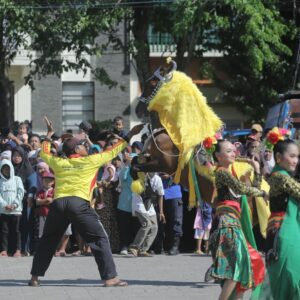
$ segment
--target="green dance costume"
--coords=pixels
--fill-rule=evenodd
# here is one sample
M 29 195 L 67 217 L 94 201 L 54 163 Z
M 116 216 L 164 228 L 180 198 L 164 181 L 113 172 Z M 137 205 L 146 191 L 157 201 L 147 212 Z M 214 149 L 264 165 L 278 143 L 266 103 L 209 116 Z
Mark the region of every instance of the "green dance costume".
M 266 252 L 267 274 L 259 299 L 274 300 L 300 300 L 300 201 L 300 183 L 291 178 L 289 174 L 278 166 L 275 166 L 269 180 L 270 188 L 270 203 L 271 215 L 269 219 L 267 234 L 267 247 Z
M 247 199 L 244 195 L 259 196 L 263 196 L 264 192 L 255 187 L 250 187 L 238 180 L 233 169 L 233 175 L 223 168 L 216 171 L 215 181 L 217 192 L 217 207 L 216 212 L 218 216 L 219 220 L 218 226 L 211 236 L 210 245 L 214 262 L 211 271 L 211 276 L 222 281 L 229 279 L 238 282 L 237 287 L 237 291 L 242 291 L 253 288 L 261 283 L 264 277 L 264 267 L 263 262 L 259 254 L 254 248 L 256 248 L 255 242 L 253 236 Z M 261 179 L 261 175 L 256 175 L 254 182 L 256 186 L 260 186 Z

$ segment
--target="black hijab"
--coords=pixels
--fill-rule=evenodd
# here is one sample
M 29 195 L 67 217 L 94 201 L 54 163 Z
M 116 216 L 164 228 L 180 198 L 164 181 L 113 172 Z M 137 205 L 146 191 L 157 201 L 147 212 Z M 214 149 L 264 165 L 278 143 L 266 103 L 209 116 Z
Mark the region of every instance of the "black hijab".
M 12 150 L 12 158 L 15 152 L 18 152 L 22 158 L 22 162 L 19 164 L 15 164 L 12 159 L 12 161 L 15 171 L 15 175 L 21 177 L 23 184 L 25 184 L 28 177 L 33 173 L 34 173 L 34 170 L 31 165 L 27 157 L 27 153 L 25 151 L 21 146 L 18 146 Z

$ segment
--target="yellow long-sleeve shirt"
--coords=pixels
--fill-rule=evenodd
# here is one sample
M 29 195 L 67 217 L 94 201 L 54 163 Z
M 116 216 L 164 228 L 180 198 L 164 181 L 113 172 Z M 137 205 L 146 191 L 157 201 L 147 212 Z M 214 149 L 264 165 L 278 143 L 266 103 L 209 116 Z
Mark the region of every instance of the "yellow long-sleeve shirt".
M 55 192 L 54 199 L 71 196 L 79 197 L 87 201 L 91 201 L 93 189 L 96 183 L 97 175 L 99 168 L 114 158 L 127 146 L 127 142 L 121 141 L 112 148 L 106 151 L 99 153 L 83 157 L 62 158 L 54 156 L 50 153 L 51 143 L 45 140 L 42 145 L 40 156 L 50 167 L 54 171 L 55 177 Z

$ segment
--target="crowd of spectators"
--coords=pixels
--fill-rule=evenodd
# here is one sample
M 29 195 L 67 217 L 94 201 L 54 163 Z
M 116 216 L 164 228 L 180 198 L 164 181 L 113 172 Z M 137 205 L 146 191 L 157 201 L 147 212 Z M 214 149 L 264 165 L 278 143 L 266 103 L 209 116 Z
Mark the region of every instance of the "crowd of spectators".
M 173 182 L 172 177 L 166 174 L 146 173 L 146 180 L 147 192 L 157 195 L 157 201 L 153 201 L 148 207 L 140 195 L 134 194 L 131 189 L 132 178 L 130 170 L 132 159 L 142 151 L 147 135 L 145 134 L 140 141 L 135 142 L 127 148 L 114 159 L 99 170 L 96 184 L 90 204 L 96 211 L 109 237 L 112 251 L 121 255 L 148 256 L 165 253 L 176 255 L 179 251 L 180 241 L 184 241 L 184 210 L 183 199 L 187 191 Z M 39 156 L 43 136 L 30 132 L 29 124 L 25 122 L 19 124 L 17 132 L 9 131 L 1 131 L 0 154 L 0 256 L 6 256 L 11 255 L 16 257 L 33 255 L 38 242 L 43 233 L 43 229 L 51 203 L 54 199 L 55 189 L 55 175 L 49 167 Z M 70 137 L 76 137 L 78 142 L 86 147 L 90 155 L 104 151 L 118 142 L 119 137 L 125 137 L 124 122 L 122 117 L 116 117 L 113 121 L 113 127 L 109 130 L 95 134 L 90 123 L 86 121 L 81 122 L 77 132 L 68 131 L 60 136 L 52 135 L 51 150 L 52 155 L 64 157 L 69 154 L 63 152 L 63 144 L 68 142 Z M 275 164 L 272 152 L 264 147 L 261 142 L 263 130 L 259 124 L 254 124 L 251 129 L 251 133 L 244 143 L 235 141 L 237 155 L 250 157 L 260 162 L 263 175 L 267 177 Z M 208 251 L 208 242 L 212 219 L 213 209 L 205 203 L 205 207 L 193 211 L 192 224 L 188 230 L 192 231 L 194 225 L 194 239 L 195 253 L 201 255 Z M 54 256 L 78 255 L 91 255 L 91 251 L 71 223 L 63 236 Z

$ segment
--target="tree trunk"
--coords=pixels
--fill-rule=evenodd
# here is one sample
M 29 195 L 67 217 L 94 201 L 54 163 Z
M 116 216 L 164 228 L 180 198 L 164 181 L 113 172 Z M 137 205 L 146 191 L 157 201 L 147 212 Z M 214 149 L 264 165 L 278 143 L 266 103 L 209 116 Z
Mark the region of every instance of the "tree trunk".
M 134 42 L 137 52 L 134 56 L 136 63 L 138 76 L 141 83 L 143 84 L 147 78 L 149 74 L 149 55 L 150 51 L 149 46 L 147 34 L 148 33 L 149 19 L 149 9 L 141 7 L 134 9 L 134 20 L 132 30 L 135 40 Z
M 0 130 L 1 132 L 1 128 L 10 128 L 13 122 L 13 107 L 11 99 L 13 98 L 13 94 L 11 96 L 12 86 L 9 80 L 6 76 L 5 72 L 6 62 L 5 58 L 6 56 L 5 46 L 3 44 L 4 39 L 3 34 L 3 20 L 0 20 L 0 110 L 1 114 L 0 121 Z
M 0 78 L 0 109 L 1 113 L 0 122 L 0 131 L 2 127 L 3 128 L 11 128 L 12 125 L 14 120 L 13 96 L 12 93 L 12 85 L 8 78 L 4 77 L 6 76 L 1 75 Z
M 176 59 L 177 65 L 179 70 L 183 72 L 188 73 L 188 70 L 189 66 L 192 62 L 193 56 L 194 58 L 194 53 L 196 44 L 197 30 L 196 32 L 193 25 L 193 28 L 187 34 L 182 37 L 179 37 L 177 41 L 176 50 L 177 50 Z M 185 53 L 187 53 L 186 57 Z

